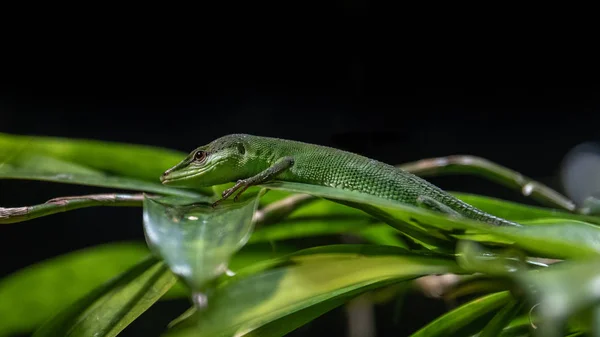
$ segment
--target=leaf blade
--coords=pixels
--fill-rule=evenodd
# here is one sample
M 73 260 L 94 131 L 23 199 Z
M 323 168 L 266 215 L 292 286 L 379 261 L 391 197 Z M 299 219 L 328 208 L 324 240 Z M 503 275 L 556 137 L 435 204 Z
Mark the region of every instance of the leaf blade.
M 104 282 L 134 265 L 150 253 L 144 244 L 123 242 L 92 247 L 55 257 L 20 270 L 0 280 L 0 314 L 2 318 L 0 326 L 0 336 L 4 336 L 32 331 L 51 315 L 56 312 L 64 309 L 90 291 Z M 70 287 L 65 287 L 65 282 L 71 282 Z M 96 266 L 92 270 L 88 270 L 90 265 Z
M 73 337 L 111 337 L 115 336 L 146 310 L 163 295 L 175 284 L 176 279 L 166 266 L 152 257 L 143 261 L 110 282 L 98 288 L 45 323 L 34 333 L 34 337 L 58 336 Z
M 452 260 L 434 257 L 423 257 L 412 254 L 398 255 L 405 250 L 399 248 L 364 245 L 353 245 L 354 248 L 341 246 L 339 252 L 333 247 L 314 248 L 307 252 L 302 251 L 292 255 L 269 268 L 259 272 L 245 274 L 241 270 L 240 275 L 221 283 L 208 298 L 208 310 L 194 315 L 180 323 L 167 333 L 167 336 L 242 336 L 277 320 L 318 305 L 323 305 L 322 311 L 335 306 L 328 301 L 346 300 L 353 296 L 368 290 L 431 273 L 458 272 L 459 268 Z M 320 311 L 308 311 L 303 314 L 316 316 Z

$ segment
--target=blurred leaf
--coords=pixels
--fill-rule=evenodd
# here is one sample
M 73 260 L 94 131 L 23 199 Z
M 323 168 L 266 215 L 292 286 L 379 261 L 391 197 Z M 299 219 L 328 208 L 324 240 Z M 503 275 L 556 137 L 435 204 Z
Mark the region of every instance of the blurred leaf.
M 195 291 L 202 289 L 206 284 L 226 272 L 229 261 L 234 253 L 244 246 L 252 233 L 253 227 L 252 217 L 258 205 L 258 193 L 245 193 L 239 201 L 225 200 L 214 207 L 209 203 L 198 203 L 184 204 L 185 199 L 167 202 L 165 198 L 158 199 L 144 198 L 144 233 L 149 247 L 168 264 L 172 271 L 183 279 L 189 287 Z
M 156 147 L 132 144 L 81 139 L 73 139 L 52 137 L 15 135 L 0 133 L 0 163 L 7 163 L 18 167 L 22 165 L 32 168 L 27 164 L 32 156 L 41 156 L 50 157 L 63 162 L 68 162 L 95 170 L 116 175 L 136 178 L 147 181 L 156 182 L 162 173 L 167 169 L 176 164 L 185 157 L 187 153 Z M 67 172 L 76 173 L 71 170 Z M 38 161 L 37 166 L 41 166 Z
M 166 334 L 170 336 L 245 336 L 264 326 L 269 332 L 268 336 L 280 336 L 285 332 L 290 331 L 347 300 L 363 292 L 390 284 L 434 273 L 460 272 L 455 263 L 450 259 L 420 256 L 408 253 L 401 248 L 363 245 L 341 245 L 332 247 L 319 247 L 297 253 L 270 263 L 270 267 L 257 273 L 255 269 L 250 273 L 241 272 L 235 277 L 223 281 L 214 289 L 208 293 L 208 306 L 206 310 L 197 312 L 190 317 L 179 322 Z M 285 328 L 276 326 L 266 327 L 268 324 L 284 318 Z
M 527 258 L 522 252 L 509 249 L 505 249 L 499 252 L 486 249 L 479 243 L 471 241 L 459 241 L 457 247 L 457 262 L 464 270 L 476 273 L 480 273 L 492 276 L 505 276 L 509 273 L 527 270 L 529 266 L 527 264 Z
M 25 136 L 0 133 L 0 178 L 9 179 L 19 179 L 47 181 L 150 192 L 192 197 L 199 194 L 213 195 L 212 188 L 196 189 L 198 193 L 164 186 L 159 181 L 161 174 L 184 158 L 187 154 L 162 148 L 131 144 L 80 139 L 73 139 L 38 136 Z
M 35 332 L 34 337 L 55 336 L 75 337 L 84 336 L 102 337 L 115 336 L 145 311 L 171 288 L 176 283 L 176 278 L 162 262 L 157 262 L 156 258 L 149 258 L 140 263 L 106 284 L 96 289 L 83 298 L 67 308 L 45 323 Z
M 399 247 L 408 248 L 407 244 L 398 236 L 398 231 L 385 225 L 372 225 L 358 232 L 358 235 L 367 241 L 373 243 L 383 245 L 395 246 Z
M 495 337 L 499 335 L 503 329 L 505 327 L 509 324 L 513 317 L 515 317 L 519 312 L 524 302 L 517 300 L 514 299 L 504 306 L 484 328 L 478 336 L 479 337 Z
M 526 313 L 513 320 L 506 326 L 503 329 L 499 336 L 504 337 L 515 337 L 530 336 L 535 332 L 537 327 L 536 323 L 532 321 L 533 317 L 530 317 L 529 312 Z M 582 332 L 577 330 L 575 326 L 570 325 L 566 327 L 564 336 L 579 336 Z
M 505 291 L 478 298 L 459 307 L 443 315 L 425 326 L 415 333 L 410 337 L 416 337 L 453 336 L 469 336 L 481 329 L 487 322 L 479 322 L 479 324 L 473 324 L 474 321 L 485 315 L 493 312 L 510 302 L 511 297 L 509 291 Z
M 531 305 L 537 305 L 535 309 L 535 323 L 538 328 L 535 333 L 539 336 L 562 336 L 569 318 L 577 313 L 578 322 L 589 329 L 591 322 L 582 318 L 589 317 L 588 313 L 600 303 L 600 292 L 598 292 L 598 283 L 600 279 L 600 258 L 563 262 L 554 264 L 547 268 L 520 273 L 511 274 L 527 297 Z
M 531 325 L 531 321 L 528 313 L 517 318 L 512 320 L 507 326 L 505 326 L 499 336 L 506 337 L 514 337 L 529 336 L 529 333 L 532 329 Z
M 43 261 L 18 271 L 0 280 L 0 327 L 0 336 L 6 336 L 16 333 L 23 333 L 32 331 L 51 315 L 73 303 L 93 289 L 134 265 L 150 254 L 147 248 L 143 243 L 116 243 L 88 248 Z
M 137 180 L 130 178 L 92 174 L 94 175 L 70 173 L 69 172 L 57 173 L 51 173 L 5 168 L 0 168 L 0 179 L 10 179 L 33 180 L 53 182 L 58 183 L 75 184 L 100 187 L 140 191 L 161 194 L 174 195 L 193 198 L 203 196 L 194 191 L 174 188 L 155 183 Z
M 538 254 L 547 258 L 578 258 L 596 256 L 600 253 L 600 228 L 594 225 L 583 222 L 572 220 L 548 219 L 539 219 L 541 220 L 522 222 L 527 225 L 519 228 L 499 227 L 495 227 L 484 230 L 501 239 L 508 240 L 525 250 L 534 254 Z
M 584 214 L 595 216 L 595 218 L 600 218 L 600 199 L 598 196 L 592 195 L 585 199 L 581 208 L 581 212 Z
M 503 291 L 510 288 L 513 284 L 510 280 L 496 276 L 492 276 L 483 274 L 472 274 L 470 275 L 465 275 L 461 277 L 461 281 L 448 290 L 444 295 L 444 298 L 448 300 L 453 300 L 460 297 L 467 296 L 472 296 L 476 293 L 478 296 Z

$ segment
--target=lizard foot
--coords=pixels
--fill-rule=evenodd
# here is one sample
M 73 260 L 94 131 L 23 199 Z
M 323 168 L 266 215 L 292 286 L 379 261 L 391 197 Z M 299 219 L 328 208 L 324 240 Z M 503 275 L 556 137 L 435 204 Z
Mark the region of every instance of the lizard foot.
M 236 184 L 232 187 L 223 191 L 222 194 L 222 198 L 216 201 L 212 204 L 212 207 L 216 207 L 220 202 L 228 198 L 237 191 L 239 190 L 239 191 L 235 196 L 233 200 L 236 202 L 238 201 L 241 194 L 248 189 L 251 185 L 251 183 L 246 180 L 238 180 Z

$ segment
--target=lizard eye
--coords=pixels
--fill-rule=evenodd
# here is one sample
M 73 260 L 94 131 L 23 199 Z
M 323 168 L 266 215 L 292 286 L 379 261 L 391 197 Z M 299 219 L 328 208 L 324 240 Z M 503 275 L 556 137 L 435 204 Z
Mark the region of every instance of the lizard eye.
M 204 159 L 206 156 L 206 152 L 204 151 L 197 151 L 194 156 L 194 159 L 199 161 Z

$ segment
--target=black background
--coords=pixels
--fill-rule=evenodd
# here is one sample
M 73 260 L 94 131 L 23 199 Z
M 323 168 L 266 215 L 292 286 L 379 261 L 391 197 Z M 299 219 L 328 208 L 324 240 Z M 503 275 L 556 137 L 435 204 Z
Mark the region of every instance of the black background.
M 575 144 L 598 139 L 600 92 L 576 81 L 532 82 L 516 75 L 529 71 L 527 56 L 513 54 L 517 49 L 499 50 L 493 60 L 481 54 L 458 55 L 452 40 L 441 37 L 425 49 L 411 43 L 416 37 L 405 32 L 390 40 L 358 30 L 345 30 L 353 22 L 376 25 L 381 17 L 350 6 L 331 24 L 336 27 L 320 35 L 285 34 L 264 45 L 254 42 L 256 36 L 241 30 L 225 50 L 205 43 L 212 33 L 200 29 L 193 39 L 170 41 L 170 36 L 163 36 L 159 45 L 152 34 L 137 35 L 130 31 L 116 39 L 95 44 L 76 39 L 62 43 L 42 36 L 37 47 L 18 61 L 6 63 L 0 96 L 0 132 L 85 138 L 162 146 L 187 152 L 222 135 L 238 132 L 287 138 L 337 147 L 394 164 L 429 157 L 456 154 L 478 155 L 514 169 L 561 190 L 557 174 L 564 156 Z M 143 240 L 140 209 L 90 208 L 0 227 L 0 275 L 5 275 L 37 261 L 91 245 L 120 240 Z M 101 189 L 34 182 L 0 181 L 0 206 L 7 207 L 39 203 L 53 197 L 97 192 Z M 440 304 L 417 297 L 407 303 L 398 323 L 393 323 L 393 308 L 378 308 L 380 336 L 399 336 L 414 330 L 443 310 Z M 431 179 L 443 188 L 481 193 L 529 203 L 517 193 L 477 178 L 460 176 Z M 150 311 L 143 323 L 135 323 L 127 332 L 150 336 L 152 331 L 169 320 L 167 312 L 185 309 L 185 303 L 169 303 Z M 325 334 L 325 327 L 339 326 L 343 332 L 343 312 L 336 310 L 301 331 Z M 543 70 L 549 60 L 539 59 L 536 65 Z

